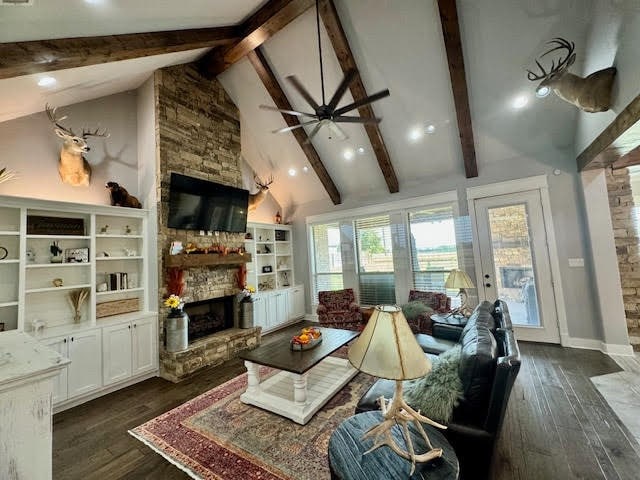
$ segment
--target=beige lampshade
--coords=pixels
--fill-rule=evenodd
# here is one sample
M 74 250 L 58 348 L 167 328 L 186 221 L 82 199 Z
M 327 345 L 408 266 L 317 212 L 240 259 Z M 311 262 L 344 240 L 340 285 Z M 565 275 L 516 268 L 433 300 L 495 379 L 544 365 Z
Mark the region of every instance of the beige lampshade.
M 348 359 L 355 368 L 370 375 L 391 380 L 406 380 L 425 376 L 431 369 L 431 363 L 417 342 L 399 306 L 380 305 L 375 307 L 374 311 L 365 328 L 359 337 L 349 349 Z
M 450 289 L 460 289 L 475 288 L 475 287 L 467 273 L 461 270 L 453 269 L 450 273 L 445 283 L 445 288 Z

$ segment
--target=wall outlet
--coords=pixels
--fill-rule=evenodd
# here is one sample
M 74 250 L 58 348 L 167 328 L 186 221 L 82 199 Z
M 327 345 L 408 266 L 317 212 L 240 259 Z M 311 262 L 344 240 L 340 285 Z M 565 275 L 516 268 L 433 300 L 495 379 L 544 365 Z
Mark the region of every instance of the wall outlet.
M 568 261 L 570 267 L 584 267 L 584 258 L 569 258 Z

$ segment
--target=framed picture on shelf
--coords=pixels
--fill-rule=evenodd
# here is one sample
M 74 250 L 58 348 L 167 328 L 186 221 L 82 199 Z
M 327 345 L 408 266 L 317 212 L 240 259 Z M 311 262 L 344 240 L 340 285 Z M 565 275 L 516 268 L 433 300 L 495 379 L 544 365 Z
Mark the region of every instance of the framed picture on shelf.
M 89 263 L 89 248 L 76 248 L 74 249 L 65 249 L 63 256 L 65 263 Z
M 268 265 L 262 267 L 262 273 L 272 273 L 272 266 Z

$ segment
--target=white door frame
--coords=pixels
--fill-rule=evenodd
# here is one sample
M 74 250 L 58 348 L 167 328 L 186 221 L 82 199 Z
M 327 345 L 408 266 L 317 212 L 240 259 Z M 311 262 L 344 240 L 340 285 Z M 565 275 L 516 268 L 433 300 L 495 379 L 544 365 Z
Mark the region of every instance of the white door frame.
M 556 315 L 560 334 L 560 345 L 569 346 L 569 335 L 559 262 L 557 251 L 555 233 L 551 211 L 551 206 L 546 175 L 540 175 L 525 178 L 472 187 L 466 189 L 470 220 L 472 228 L 474 265 L 476 270 L 476 284 L 480 286 L 483 282 L 476 218 L 475 200 L 482 198 L 507 194 L 511 194 L 529 190 L 538 190 L 540 194 L 544 224 L 546 233 L 546 241 L 548 250 L 554 294 Z M 479 289 L 477 294 L 481 295 Z

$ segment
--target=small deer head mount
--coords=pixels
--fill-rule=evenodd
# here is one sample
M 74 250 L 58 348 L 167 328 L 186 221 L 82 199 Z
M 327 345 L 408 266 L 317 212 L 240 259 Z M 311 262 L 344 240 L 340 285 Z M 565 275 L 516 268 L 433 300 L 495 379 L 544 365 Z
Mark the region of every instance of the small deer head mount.
M 110 135 L 105 131 L 101 132 L 97 129 L 93 131 L 83 129 L 82 133 L 79 137 L 69 128 L 62 126 L 60 122 L 67 118 L 67 116 L 60 117 L 56 117 L 56 108 L 52 108 L 47 103 L 46 108 L 47 115 L 49 119 L 55 126 L 54 131 L 58 137 L 63 138 L 63 145 L 60 153 L 58 171 L 63 182 L 75 186 L 88 186 L 90 182 L 91 172 L 90 166 L 82 154 L 88 152 L 90 149 L 86 141 L 88 137 L 92 136 L 99 137 L 107 137 Z
M 265 198 L 268 192 L 270 185 L 274 182 L 273 177 L 271 174 L 267 183 L 263 182 L 258 176 L 254 175 L 254 179 L 255 183 L 259 190 L 257 193 L 249 195 L 249 200 L 248 211 L 254 211 L 258 206 Z
M 587 112 L 601 112 L 609 110 L 611 103 L 611 91 L 617 68 L 611 67 L 597 71 L 583 78 L 568 72 L 568 68 L 575 62 L 576 56 L 574 43 L 560 37 L 557 37 L 546 43 L 552 47 L 535 60 L 536 64 L 540 70 L 539 74 L 527 69 L 529 80 L 534 81 L 542 80 L 535 91 L 540 93 L 552 89 L 562 99 Z M 553 61 L 548 72 L 541 63 L 542 58 L 554 52 L 565 50 L 565 56 Z

